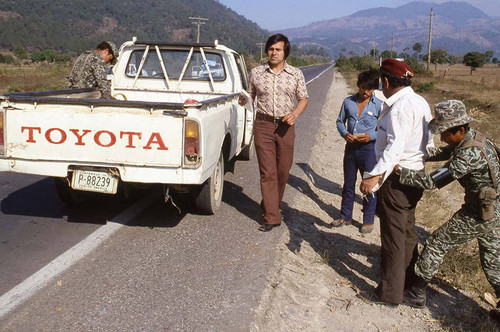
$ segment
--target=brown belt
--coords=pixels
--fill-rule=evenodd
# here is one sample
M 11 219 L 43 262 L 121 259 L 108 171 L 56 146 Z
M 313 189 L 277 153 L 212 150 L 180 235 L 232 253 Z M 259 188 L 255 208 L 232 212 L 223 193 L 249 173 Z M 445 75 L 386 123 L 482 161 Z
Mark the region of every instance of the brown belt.
M 283 117 L 277 118 L 275 118 L 272 116 L 261 113 L 257 113 L 256 115 L 256 119 L 258 120 L 262 120 L 272 122 L 275 124 L 279 124 L 283 122 L 282 121 Z

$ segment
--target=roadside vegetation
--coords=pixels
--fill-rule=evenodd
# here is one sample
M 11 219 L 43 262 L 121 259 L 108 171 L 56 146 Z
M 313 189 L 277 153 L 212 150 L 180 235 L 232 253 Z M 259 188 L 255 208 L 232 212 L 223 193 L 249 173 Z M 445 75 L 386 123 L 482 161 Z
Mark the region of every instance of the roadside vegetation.
M 496 63 L 484 64 L 473 69 L 470 65 L 459 63 L 441 63 L 433 64 L 428 72 L 424 70 L 425 64 L 413 58 L 409 62 L 412 67 L 416 69 L 417 74 L 413 81 L 412 87 L 427 100 L 432 110 L 434 105 L 445 99 L 458 99 L 464 102 L 470 115 L 477 120 L 471 124 L 473 128 L 485 134 L 499 145 L 498 130 L 500 123 L 500 66 Z M 457 288 L 478 293 L 483 299 L 486 292 L 494 294 L 494 290 L 487 281 L 480 264 L 478 244 L 476 240 L 448 252 L 437 276 L 437 281 Z M 425 230 L 430 233 L 437 229 L 452 216 L 454 212 L 458 210 L 463 201 L 463 190 L 457 181 L 439 190 L 425 191 L 424 196 L 417 208 L 417 223 L 424 226 Z M 346 58 L 341 61 L 337 60 L 337 66 L 347 81 L 352 93 L 356 92 L 356 78 L 358 73 L 369 68 L 378 68 L 378 64 L 366 57 L 357 57 L 357 59 Z M 487 320 L 481 323 L 485 326 L 475 326 L 481 331 L 485 331 L 492 327 L 491 322 Z M 443 164 L 429 163 L 426 167 L 426 172 L 431 172 Z M 435 135 L 435 144 L 440 146 L 444 144 Z
M 57 89 L 61 89 L 66 80 L 65 76 L 69 74 L 71 70 L 71 64 L 66 64 L 44 63 L 43 64 L 23 65 L 18 66 L 6 65 L 0 65 L 0 94 L 6 93 L 32 91 L 40 91 Z

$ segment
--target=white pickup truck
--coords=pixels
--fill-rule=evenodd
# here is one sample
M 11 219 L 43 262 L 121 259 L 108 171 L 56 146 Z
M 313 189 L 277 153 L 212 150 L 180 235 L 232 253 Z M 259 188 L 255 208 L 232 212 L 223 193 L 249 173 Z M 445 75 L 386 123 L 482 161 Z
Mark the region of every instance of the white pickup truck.
M 99 99 L 99 92 L 94 88 L 5 94 L 0 97 L 0 170 L 54 177 L 59 198 L 68 203 L 78 202 L 85 191 L 113 194 L 120 188 L 126 188 L 134 184 L 155 183 L 165 185 L 165 199 L 169 197 L 169 189 L 189 191 L 194 197 L 196 206 L 201 212 L 212 214 L 219 208 L 222 199 L 224 172 L 224 163 L 237 156 L 248 160 L 253 152 L 253 130 L 254 112 L 251 104 L 240 106 L 238 100 L 247 87 L 247 72 L 243 56 L 219 44 L 142 42 L 134 39 L 120 46 L 118 62 L 113 69 L 111 91 L 116 100 Z M 211 72 L 210 68 L 218 68 L 216 73 Z

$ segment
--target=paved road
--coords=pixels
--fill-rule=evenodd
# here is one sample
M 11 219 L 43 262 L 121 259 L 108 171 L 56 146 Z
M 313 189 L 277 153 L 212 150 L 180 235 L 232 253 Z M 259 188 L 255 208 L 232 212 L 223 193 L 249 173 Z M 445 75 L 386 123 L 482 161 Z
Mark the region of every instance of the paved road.
M 156 203 L 119 229 L 96 249 L 72 266 L 24 303 L 0 320 L 0 330 L 12 331 L 47 330 L 55 331 L 82 330 L 132 330 L 233 331 L 248 330 L 275 259 L 275 247 L 283 232 L 283 227 L 266 234 L 258 232 L 260 191 L 258 185 L 258 172 L 256 160 L 247 162 L 236 161 L 233 172 L 226 174 L 224 201 L 220 212 L 214 216 L 197 215 L 184 201 L 181 215 L 170 205 Z M 108 226 L 101 226 L 126 208 L 126 203 L 112 198 L 94 200 L 89 205 L 76 209 L 68 209 L 58 201 L 50 179 L 31 176 L 0 174 L 1 191 L 0 240 L 0 294 L 4 294 L 90 234 Z M 308 163 L 325 98 L 333 76 L 331 68 L 309 85 L 310 102 L 307 110 L 297 123 L 295 164 Z M 305 67 L 304 72 L 308 81 L 316 77 L 328 67 Z M 284 201 L 291 202 L 296 191 L 289 186 Z M 304 177 L 303 171 L 295 165 L 292 169 L 293 176 Z M 285 220 L 292 217 L 285 213 Z

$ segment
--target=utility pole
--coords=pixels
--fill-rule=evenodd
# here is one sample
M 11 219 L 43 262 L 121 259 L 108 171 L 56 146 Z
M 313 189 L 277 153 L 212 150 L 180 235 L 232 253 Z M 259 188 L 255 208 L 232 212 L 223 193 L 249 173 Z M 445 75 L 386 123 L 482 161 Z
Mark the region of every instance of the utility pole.
M 428 42 L 428 52 L 427 67 L 427 71 L 431 70 L 430 69 L 431 57 L 431 48 L 432 30 L 433 11 L 433 8 L 431 8 L 430 15 L 429 35 Z
M 260 47 L 260 62 L 263 62 L 263 52 L 265 44 L 266 43 L 260 42 L 256 44 L 256 45 Z
M 199 17 L 189 17 L 190 20 L 195 21 L 191 23 L 197 26 L 197 37 L 196 42 L 199 43 L 200 37 L 200 26 L 205 24 L 207 23 L 203 21 L 208 21 L 208 18 L 202 18 L 198 16 Z
M 376 58 L 378 55 L 376 51 L 376 44 L 373 40 L 372 44 L 373 56 L 373 60 L 375 63 L 376 59 Z
M 395 57 L 393 56 L 394 40 L 394 33 L 392 33 L 391 44 L 391 58 Z

